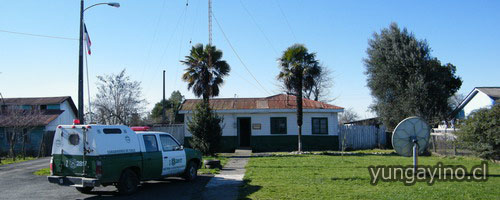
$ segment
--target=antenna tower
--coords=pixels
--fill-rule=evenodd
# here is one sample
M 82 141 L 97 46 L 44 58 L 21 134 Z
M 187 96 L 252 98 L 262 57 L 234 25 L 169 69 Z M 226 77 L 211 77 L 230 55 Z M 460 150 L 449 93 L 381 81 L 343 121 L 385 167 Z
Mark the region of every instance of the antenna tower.
M 208 25 L 209 41 L 209 45 L 213 44 L 212 43 L 212 0 L 208 0 Z

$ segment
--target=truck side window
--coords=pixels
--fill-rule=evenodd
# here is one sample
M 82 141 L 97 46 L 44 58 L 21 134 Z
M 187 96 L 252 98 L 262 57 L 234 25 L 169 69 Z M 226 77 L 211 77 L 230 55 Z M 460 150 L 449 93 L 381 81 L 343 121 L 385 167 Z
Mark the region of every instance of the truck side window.
M 122 133 L 121 129 L 117 128 L 104 128 L 103 131 L 105 134 L 120 134 Z
M 144 142 L 146 150 L 146 152 L 154 152 L 158 151 L 158 147 L 157 142 L 155 135 L 144 135 L 143 138 L 144 138 Z
M 162 144 L 163 151 L 172 151 L 178 149 L 180 147 L 178 143 L 169 136 L 167 135 L 160 135 L 160 139 Z

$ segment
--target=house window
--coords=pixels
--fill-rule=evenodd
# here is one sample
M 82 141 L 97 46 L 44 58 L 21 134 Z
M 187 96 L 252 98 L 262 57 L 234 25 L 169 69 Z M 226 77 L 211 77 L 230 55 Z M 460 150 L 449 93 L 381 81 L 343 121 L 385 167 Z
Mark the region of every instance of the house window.
M 287 134 L 287 126 L 286 117 L 272 117 L 270 118 L 271 122 L 271 134 Z
M 312 134 L 328 134 L 328 122 L 327 118 L 312 118 Z
M 40 105 L 40 110 L 47 110 L 47 105 Z

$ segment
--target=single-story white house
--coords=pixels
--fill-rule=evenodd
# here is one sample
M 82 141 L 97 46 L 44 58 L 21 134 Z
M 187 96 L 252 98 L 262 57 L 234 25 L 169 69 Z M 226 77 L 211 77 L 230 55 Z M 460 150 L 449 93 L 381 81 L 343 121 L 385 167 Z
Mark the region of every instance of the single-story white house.
M 297 150 L 298 128 L 296 114 L 296 96 L 281 94 L 262 98 L 215 98 L 210 100 L 210 104 L 217 114 L 225 118 L 221 126 L 223 127 L 221 151 L 226 152 L 230 152 L 237 148 L 244 147 L 251 147 L 253 151 L 290 151 Z M 338 150 L 338 113 L 343 112 L 343 108 L 317 101 L 307 99 L 303 99 L 303 115 L 302 138 L 304 150 Z M 192 111 L 202 99 L 187 99 L 183 103 L 179 113 L 184 115 L 184 123 L 187 124 L 190 120 L 192 116 Z M 189 140 L 191 136 L 185 125 L 185 145 L 189 147 Z
M 468 117 L 472 112 L 478 109 L 485 108 L 490 108 L 494 105 L 500 103 L 500 87 L 475 87 L 465 98 L 460 104 L 457 108 L 455 108 L 451 115 L 453 119 L 464 119 Z
M 0 150 L 6 151 L 8 147 L 7 137 L 11 134 L 11 127 L 16 125 L 15 123 L 8 114 L 9 109 L 18 108 L 25 110 L 39 110 L 40 114 L 36 119 L 30 122 L 31 130 L 26 134 L 27 138 L 27 150 L 30 152 L 34 152 L 38 150 L 44 134 L 46 137 L 47 147 L 46 152 L 51 152 L 52 142 L 53 135 L 58 125 L 65 124 L 72 124 L 77 115 L 77 109 L 71 97 L 69 96 L 63 96 L 59 97 L 39 97 L 17 98 L 6 98 L 0 99 Z M 20 147 L 22 139 L 18 137 L 15 151 L 20 150 Z

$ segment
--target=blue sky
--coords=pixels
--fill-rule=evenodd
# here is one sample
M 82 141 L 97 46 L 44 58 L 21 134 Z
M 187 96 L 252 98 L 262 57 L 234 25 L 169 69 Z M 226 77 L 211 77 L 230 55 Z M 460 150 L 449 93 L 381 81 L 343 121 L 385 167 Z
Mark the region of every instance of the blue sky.
M 265 89 L 260 88 L 240 62 L 225 39 L 214 19 L 213 24 L 213 44 L 224 52 L 224 58 L 233 68 L 221 91 L 220 97 L 264 97 L 278 92 L 276 77 L 279 71 L 276 60 L 284 49 L 295 43 L 305 44 L 325 66 L 332 70 L 335 81 L 331 94 L 337 99 L 332 104 L 353 109 L 363 118 L 373 116 L 367 109 L 373 100 L 366 85 L 363 60 L 366 56 L 367 41 L 373 34 L 395 22 L 413 32 L 417 38 L 426 39 L 433 50 L 432 54 L 444 63 L 451 63 L 457 66 L 457 73 L 464 81 L 460 93 L 466 94 L 477 86 L 499 86 L 500 62 L 500 39 L 500 1 L 371 1 L 241 0 L 213 0 L 213 12 L 232 45 L 245 64 Z M 179 90 L 188 98 L 195 98 L 180 78 L 184 68 L 179 61 L 186 55 L 193 44 L 208 42 L 207 0 L 153 0 L 145 1 L 120 0 L 121 8 L 105 6 L 94 7 L 86 12 L 85 20 L 92 42 L 92 55 L 88 57 L 91 96 L 95 95 L 96 75 L 116 73 L 125 68 L 132 79 L 142 82 L 144 97 L 150 103 L 149 108 L 162 98 L 162 70 L 167 70 L 167 96 L 174 90 Z M 76 102 L 77 90 L 78 40 L 67 40 L 36 37 L 7 33 L 1 31 L 12 31 L 72 38 L 78 38 L 79 0 L 4 0 L 0 8 L 0 91 L 4 97 L 55 96 L 71 95 Z M 88 0 L 86 6 L 102 1 Z

